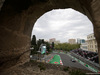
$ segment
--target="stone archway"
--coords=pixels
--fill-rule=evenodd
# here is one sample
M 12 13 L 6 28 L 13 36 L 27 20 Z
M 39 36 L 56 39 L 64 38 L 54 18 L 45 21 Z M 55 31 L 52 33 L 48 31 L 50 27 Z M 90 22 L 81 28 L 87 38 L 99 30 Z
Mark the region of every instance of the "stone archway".
M 100 9 L 99 11 L 100 5 L 100 0 L 4 0 L 0 0 L 0 9 L 1 7 L 0 14 L 0 70 L 3 70 L 10 67 L 25 63 L 25 62 L 29 61 L 29 56 L 30 52 L 29 47 L 30 49 L 30 40 L 32 29 L 36 20 L 43 14 L 48 11 L 53 10 L 51 9 L 55 9 L 62 8 L 60 9 L 68 8 L 72 8 L 86 15 L 90 19 L 94 26 L 94 33 L 96 37 L 98 43 L 99 57 L 100 55 L 100 24 Z M 100 62 L 100 57 L 99 60 Z

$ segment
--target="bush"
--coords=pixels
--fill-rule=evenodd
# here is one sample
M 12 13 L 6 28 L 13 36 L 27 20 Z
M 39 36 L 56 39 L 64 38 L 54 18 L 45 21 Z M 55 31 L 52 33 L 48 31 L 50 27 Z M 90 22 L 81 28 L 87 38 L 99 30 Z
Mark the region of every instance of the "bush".
M 44 64 L 41 63 L 37 66 L 41 69 L 39 70 L 45 70 L 46 68 Z
M 31 55 L 37 54 L 37 51 L 31 50 L 30 56 Z
M 64 69 L 63 67 L 63 71 L 68 71 L 69 69 L 69 67 L 65 67 Z
M 79 70 L 73 71 L 75 70 L 73 70 L 69 72 L 70 74 L 71 75 L 86 75 L 86 74 Z

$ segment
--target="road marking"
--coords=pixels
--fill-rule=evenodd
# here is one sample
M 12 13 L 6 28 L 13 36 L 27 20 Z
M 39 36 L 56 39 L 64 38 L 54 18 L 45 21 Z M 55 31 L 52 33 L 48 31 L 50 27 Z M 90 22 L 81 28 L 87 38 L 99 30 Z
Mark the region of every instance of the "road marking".
M 58 64 L 58 62 L 53 62 L 56 64 Z
M 78 59 L 74 57 L 69 54 L 66 54 L 77 61 L 85 67 L 94 72 L 98 72 L 100 71 L 96 69 L 85 63 Z
M 49 63 L 53 62 L 53 64 L 58 64 L 63 65 L 60 55 L 57 54 L 55 55 L 48 60 Z M 52 61 L 52 59 L 53 59 L 53 60 Z
M 49 62 L 53 57 L 53 56 L 47 61 Z
M 61 57 L 60 58 L 60 64 L 63 65 L 63 63 Z M 59 56 L 60 56 L 60 55 L 59 54 Z

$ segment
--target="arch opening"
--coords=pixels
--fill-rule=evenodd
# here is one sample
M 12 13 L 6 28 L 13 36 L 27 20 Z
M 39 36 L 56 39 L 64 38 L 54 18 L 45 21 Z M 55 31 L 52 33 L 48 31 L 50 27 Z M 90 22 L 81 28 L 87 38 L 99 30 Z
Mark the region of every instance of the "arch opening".
M 36 34 L 36 31 L 37 31 L 37 36 L 39 40 L 39 35 L 38 36 L 39 32 L 42 34 L 41 32 L 44 30 L 44 32 L 47 32 L 45 30 L 47 30 L 50 29 L 50 32 L 48 34 L 50 34 L 51 32 L 52 31 L 53 34 L 53 31 L 56 31 L 57 32 L 56 30 L 60 30 L 60 26 L 62 29 L 61 30 L 63 30 L 63 28 L 64 28 L 64 30 L 66 30 L 67 33 L 67 30 L 71 30 L 71 27 L 70 28 L 68 28 L 70 25 L 73 25 L 72 27 L 74 27 L 74 25 L 77 26 L 76 28 L 76 30 L 79 29 L 78 26 L 81 28 L 85 28 L 85 27 L 80 27 L 80 26 L 88 26 L 87 28 L 89 28 L 89 24 L 90 24 L 90 29 L 87 29 L 87 30 L 90 30 L 90 31 L 87 31 L 88 33 L 87 35 L 89 34 L 89 32 L 91 33 L 93 33 L 93 26 L 90 20 L 87 18 L 88 17 L 82 14 L 79 12 L 71 8 L 68 8 L 68 9 L 56 9 L 56 10 L 53 10 L 48 12 L 41 16 L 39 19 L 37 19 L 37 21 L 35 23 L 32 31 L 31 38 L 33 34 Z M 40 37 L 43 38 L 43 36 L 46 36 L 46 34 L 45 33 L 43 33 L 43 36 Z M 61 24 L 62 26 L 66 26 L 67 29 L 65 29 L 65 27 L 61 27 Z M 80 25 L 77 23 L 76 22 L 79 22 L 80 23 Z M 86 22 L 84 22 L 84 19 Z M 52 37 L 49 37 L 49 38 L 52 38 Z M 76 37 L 77 39 L 78 37 Z M 80 36 L 79 38 L 81 38 Z M 68 41 L 66 40 L 66 42 Z M 48 29 L 45 28 L 48 28 Z M 73 37 L 70 37 L 73 38 Z M 45 39 L 48 40 L 48 39 Z M 81 19 L 83 19 L 81 20 Z M 77 25 L 78 24 L 78 26 Z M 52 25 L 50 26 L 50 25 Z M 42 26 L 44 26 L 42 27 Z M 49 26 L 47 27 L 47 26 Z M 73 30 L 73 28 L 72 29 Z M 86 30 L 84 29 L 84 30 Z M 87 25 L 88 24 L 88 25 Z M 91 31 L 91 32 L 90 32 Z M 57 33 L 56 33 L 57 34 Z M 63 33 L 64 34 L 64 33 Z M 81 35 L 81 34 L 80 34 Z M 48 35 L 47 35 L 48 36 Z M 67 35 L 68 36 L 68 35 Z M 54 36 L 55 37 L 55 36 Z M 75 37 L 75 36 L 74 36 Z M 86 39 L 86 38 L 85 38 Z M 64 42 L 64 41 L 63 42 Z
M 50 11 L 46 13 L 37 20 L 33 28 L 32 34 L 31 38 L 34 34 L 36 36 L 37 42 L 36 44 L 38 45 L 38 43 L 39 39 L 43 39 L 47 44 L 47 42 L 49 43 L 49 47 L 52 46 L 52 42 L 56 43 L 55 44 L 55 48 L 54 48 L 50 50 L 63 51 L 71 51 L 72 49 L 74 50 L 78 48 L 82 48 L 80 49 L 82 50 L 78 49 L 83 52 L 82 56 L 79 52 L 79 54 L 86 59 L 87 59 L 98 64 L 99 64 L 98 61 L 98 55 L 97 51 L 98 51 L 97 47 L 95 49 L 95 44 L 91 43 L 90 45 L 90 42 L 94 42 L 94 39 L 94 38 L 89 39 L 86 37 L 90 37 L 92 36 L 90 36 L 88 35 L 93 34 L 93 37 L 92 35 L 93 38 L 94 37 L 93 26 L 91 22 L 88 18 L 86 18 L 88 17 L 79 12 L 71 8 L 67 9 L 58 9 Z M 80 47 L 68 48 L 67 49 L 68 43 L 71 44 L 77 44 L 76 47 L 78 44 L 82 44 L 81 45 Z M 88 58 L 89 56 L 84 57 L 85 56 L 84 53 L 85 53 L 89 54 L 87 53 L 91 52 L 90 55 L 93 54 L 95 55 L 92 57 L 91 55 L 90 59 Z M 68 42 L 69 38 L 70 40 L 75 39 L 75 42 L 74 43 L 70 43 L 69 40 Z M 92 59 L 92 58 L 96 57 L 97 55 L 97 59 L 93 60 Z M 83 41 L 84 42 L 79 42 L 79 40 Z M 37 48 L 37 51 L 39 51 L 39 48 Z M 96 46 L 97 46 L 97 42 L 96 42 Z M 73 47 L 73 45 L 70 46 Z M 39 45 L 38 47 L 40 47 Z M 74 65 L 73 67 L 75 67 Z M 96 38 L 95 40 L 96 41 Z M 94 45 L 91 45 L 92 44 Z M 67 47 L 64 47 L 65 46 Z

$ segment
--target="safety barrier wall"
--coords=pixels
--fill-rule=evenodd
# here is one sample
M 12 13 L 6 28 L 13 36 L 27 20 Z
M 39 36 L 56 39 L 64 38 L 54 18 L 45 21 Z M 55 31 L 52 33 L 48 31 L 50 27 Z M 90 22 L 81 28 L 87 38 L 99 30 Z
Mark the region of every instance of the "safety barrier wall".
M 93 62 L 88 60 L 88 59 L 85 58 L 78 55 L 73 52 L 70 52 L 72 56 L 73 56 L 82 61 L 85 63 L 86 63 L 93 67 L 97 69 L 100 69 L 100 68 L 99 64 Z

